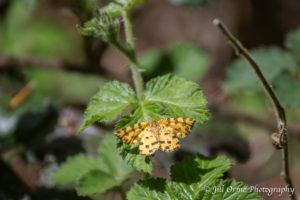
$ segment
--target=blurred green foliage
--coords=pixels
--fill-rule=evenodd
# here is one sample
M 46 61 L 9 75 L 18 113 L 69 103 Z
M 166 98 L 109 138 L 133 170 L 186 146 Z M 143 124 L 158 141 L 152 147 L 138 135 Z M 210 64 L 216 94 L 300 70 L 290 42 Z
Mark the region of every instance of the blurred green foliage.
M 87 103 L 92 95 L 99 90 L 99 86 L 103 84 L 104 80 L 96 75 L 55 68 L 51 69 L 47 64 L 44 67 L 43 62 L 59 62 L 58 66 L 70 65 L 86 67 L 83 65 L 84 59 L 83 37 L 75 31 L 76 29 L 62 22 L 58 18 L 51 16 L 51 12 L 45 14 L 43 8 L 36 7 L 40 1 L 27 0 L 23 1 L 14 0 L 9 2 L 8 7 L 0 22 L 0 53 L 3 58 L 12 58 L 13 61 L 4 66 L 0 74 L 0 149 L 13 148 L 17 145 L 23 146 L 22 154 L 32 153 L 33 160 L 38 159 L 43 160 L 45 155 L 50 153 L 55 154 L 57 160 L 64 160 L 66 156 L 83 151 L 80 140 L 76 138 L 48 140 L 46 138 L 57 130 L 59 109 L 67 105 L 82 105 Z M 25 100 L 14 110 L 9 109 L 9 103 L 16 94 L 29 84 L 33 86 L 33 90 Z M 42 64 L 33 66 L 23 62 L 23 58 L 30 60 L 40 59 L 42 62 L 32 62 Z M 63 145 L 68 146 L 68 148 L 62 149 Z
M 289 72 L 285 71 L 278 77 L 274 83 L 273 87 L 274 87 L 277 94 L 282 104 L 287 106 L 291 108 L 295 108 L 299 107 L 300 103 L 300 81 L 299 79 L 295 79 Z
M 33 108 L 46 106 L 50 104 L 86 104 L 89 100 L 91 96 L 95 93 L 104 82 L 105 81 L 94 75 L 83 74 L 76 72 L 67 72 L 63 70 L 57 69 L 48 69 L 28 68 L 23 70 L 26 82 L 33 84 L 33 91 L 15 111 L 15 113 L 21 113 L 25 111 L 29 110 Z M 7 109 L 8 105 L 10 101 L 13 97 L 21 88 L 22 83 L 10 78 L 3 75 L 4 76 L 0 76 L 1 90 L 3 87 L 3 97 L 0 102 L 2 109 Z
M 277 47 L 261 47 L 250 51 L 250 53 L 256 61 L 260 67 L 262 72 L 273 87 L 281 102 L 286 108 L 297 108 L 300 104 L 299 100 L 300 96 L 298 85 L 300 85 L 300 80 L 299 80 L 291 75 L 299 73 L 300 69 L 299 65 L 292 55 L 287 51 L 285 51 Z M 259 101 L 264 98 L 256 98 L 262 95 L 262 89 L 257 77 L 248 64 L 243 59 L 237 58 L 228 69 L 224 83 L 224 89 L 229 92 L 235 95 L 236 98 L 243 99 L 246 101 L 243 103 L 239 100 L 242 103 L 241 108 L 248 105 L 253 106 L 248 110 L 258 111 L 260 114 L 259 109 L 254 108 L 261 103 L 255 103 L 255 99 Z M 249 100 L 253 102 L 250 105 L 247 101 Z
M 172 44 L 165 50 L 152 49 L 142 54 L 139 58 L 140 68 L 144 70 L 142 73 L 146 80 L 149 80 L 150 78 L 172 72 L 176 75 L 183 77 L 189 80 L 197 81 L 202 78 L 210 65 L 210 59 L 206 53 L 198 47 L 194 45 L 184 42 L 177 42 Z
M 83 49 L 81 36 L 69 28 L 55 20 L 44 15 L 37 9 L 33 9 L 38 1 L 12 1 L 5 16 L 0 24 L 0 50 L 1 54 L 9 56 L 20 57 L 46 58 L 58 60 L 59 62 L 82 63 L 83 59 Z M 48 105 L 50 103 L 87 103 L 91 95 L 95 93 L 103 82 L 100 78 L 94 75 L 89 75 L 77 72 L 70 72 L 59 69 L 44 69 L 43 66 L 25 66 L 24 69 L 14 69 L 13 73 L 9 72 L 0 75 L 0 87 L 2 97 L 0 101 L 2 109 L 6 109 L 10 100 L 24 86 L 24 82 L 34 84 L 34 91 L 29 96 L 21 105 L 17 110 L 18 113 L 20 110 L 25 111 L 33 107 Z M 17 77 L 14 73 L 18 73 Z
M 297 29 L 289 33 L 286 40 L 286 45 L 291 51 L 299 63 L 300 61 L 300 28 Z
M 63 70 L 49 69 L 28 69 L 24 71 L 27 82 L 33 81 L 35 86 L 35 90 L 33 96 L 35 95 L 52 102 L 58 101 L 70 103 L 80 103 L 84 104 L 88 102 L 90 98 L 94 93 L 98 91 L 99 88 L 105 81 L 94 75 L 84 74 L 77 72 L 67 72 Z M 29 102 L 32 99 L 28 98 Z
M 0 25 L 0 52 L 7 55 L 22 56 L 30 56 L 45 57 L 68 60 L 74 62 L 82 61 L 82 41 L 79 36 L 69 29 L 66 29 L 63 25 L 52 19 L 50 19 L 44 16 L 36 16 L 41 14 L 39 13 L 30 12 L 25 2 L 19 1 L 13 1 L 9 8 L 4 20 Z
M 277 77 L 281 75 L 284 70 L 294 69 L 294 70 L 298 68 L 297 64 L 291 55 L 283 50 L 277 47 L 261 47 L 250 51 L 250 53 L 261 68 L 262 73 L 264 74 L 266 78 L 269 82 L 274 83 Z M 224 83 L 224 88 L 228 91 L 235 91 L 240 89 L 249 90 L 257 89 L 261 88 L 255 73 L 253 73 L 252 69 L 248 65 L 244 59 L 238 58 L 231 65 L 227 70 L 226 79 Z

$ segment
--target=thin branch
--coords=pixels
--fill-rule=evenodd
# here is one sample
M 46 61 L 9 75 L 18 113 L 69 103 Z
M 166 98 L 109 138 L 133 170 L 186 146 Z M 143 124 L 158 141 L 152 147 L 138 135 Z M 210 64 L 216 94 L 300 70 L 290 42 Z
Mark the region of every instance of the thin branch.
M 287 126 L 286 121 L 285 112 L 273 90 L 265 78 L 260 69 L 258 65 L 255 61 L 251 56 L 247 49 L 235 38 L 221 21 L 216 18 L 213 22 L 220 31 L 225 37 L 229 43 L 235 50 L 237 55 L 245 59 L 249 64 L 259 78 L 261 82 L 265 92 L 269 97 L 271 102 L 273 106 L 274 112 L 276 116 L 278 129 L 278 133 L 277 133 L 279 140 L 275 142 L 277 142 L 276 146 L 281 149 L 282 152 L 283 170 L 282 174 L 289 190 L 289 195 L 291 200 L 296 200 L 296 194 L 290 176 L 289 170 L 288 151 L 287 130 Z
M 35 86 L 34 82 L 29 82 L 31 83 L 26 84 L 26 86 L 21 89 L 11 100 L 9 104 L 10 109 L 13 110 L 17 108 L 32 92 L 34 90 Z

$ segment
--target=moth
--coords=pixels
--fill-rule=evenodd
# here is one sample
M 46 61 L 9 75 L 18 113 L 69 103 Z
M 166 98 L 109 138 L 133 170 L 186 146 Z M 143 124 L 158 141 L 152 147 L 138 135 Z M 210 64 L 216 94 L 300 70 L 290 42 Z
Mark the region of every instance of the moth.
M 196 120 L 192 118 L 164 118 L 166 119 L 155 120 L 148 122 L 144 122 L 138 123 L 115 132 L 115 135 L 121 139 L 124 143 L 133 145 L 140 141 L 139 146 L 139 153 L 145 155 L 150 155 L 154 153 L 159 149 L 169 152 L 174 150 L 180 147 L 179 141 L 177 137 L 185 138 L 191 131 L 194 125 Z

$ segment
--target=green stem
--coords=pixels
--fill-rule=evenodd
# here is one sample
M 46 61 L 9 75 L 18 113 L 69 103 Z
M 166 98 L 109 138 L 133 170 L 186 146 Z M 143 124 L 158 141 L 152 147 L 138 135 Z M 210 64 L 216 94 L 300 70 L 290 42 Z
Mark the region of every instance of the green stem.
M 124 10 L 122 13 L 122 19 L 123 17 L 125 31 L 126 37 L 126 41 L 128 45 L 131 50 L 134 50 L 134 42 L 133 38 L 132 27 L 129 14 L 128 11 Z
M 128 49 L 125 53 L 125 51 L 122 52 L 128 57 L 131 62 L 130 67 L 132 74 L 132 75 L 134 82 L 135 87 L 139 101 L 140 99 L 141 101 L 143 89 L 143 80 L 141 75 L 138 69 L 138 65 L 134 48 L 134 42 L 132 30 L 129 13 L 127 11 L 123 11 L 122 13 L 122 17 L 124 22 L 124 28 L 126 37 L 126 41 L 129 48 Z

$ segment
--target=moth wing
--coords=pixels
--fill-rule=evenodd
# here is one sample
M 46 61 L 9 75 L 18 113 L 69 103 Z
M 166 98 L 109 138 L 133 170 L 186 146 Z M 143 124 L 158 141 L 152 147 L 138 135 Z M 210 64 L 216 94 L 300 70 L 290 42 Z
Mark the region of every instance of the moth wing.
M 156 133 L 151 132 L 151 129 L 145 129 L 141 134 L 141 138 L 140 142 L 139 149 L 140 154 L 146 155 L 150 155 L 157 151 L 159 148 L 159 142 L 157 136 L 156 138 Z
M 169 127 L 173 129 L 173 131 L 177 136 L 182 137 L 182 138 L 187 136 L 191 131 L 193 127 L 196 120 L 192 118 L 165 118 L 167 119 L 162 119 L 158 121 L 158 123 L 167 127 Z
M 141 132 L 146 129 L 149 125 L 151 123 L 147 122 L 140 122 L 142 123 L 138 123 L 131 126 L 129 126 L 120 130 L 116 132 L 115 131 L 115 135 L 121 139 L 124 143 L 129 144 L 135 144 L 139 141 Z
M 160 130 L 160 138 L 159 140 L 160 144 L 160 148 L 164 151 L 171 151 L 175 150 L 175 149 L 180 147 L 179 141 L 178 139 L 173 132 L 173 129 L 169 127 L 167 127 L 163 125 Z

